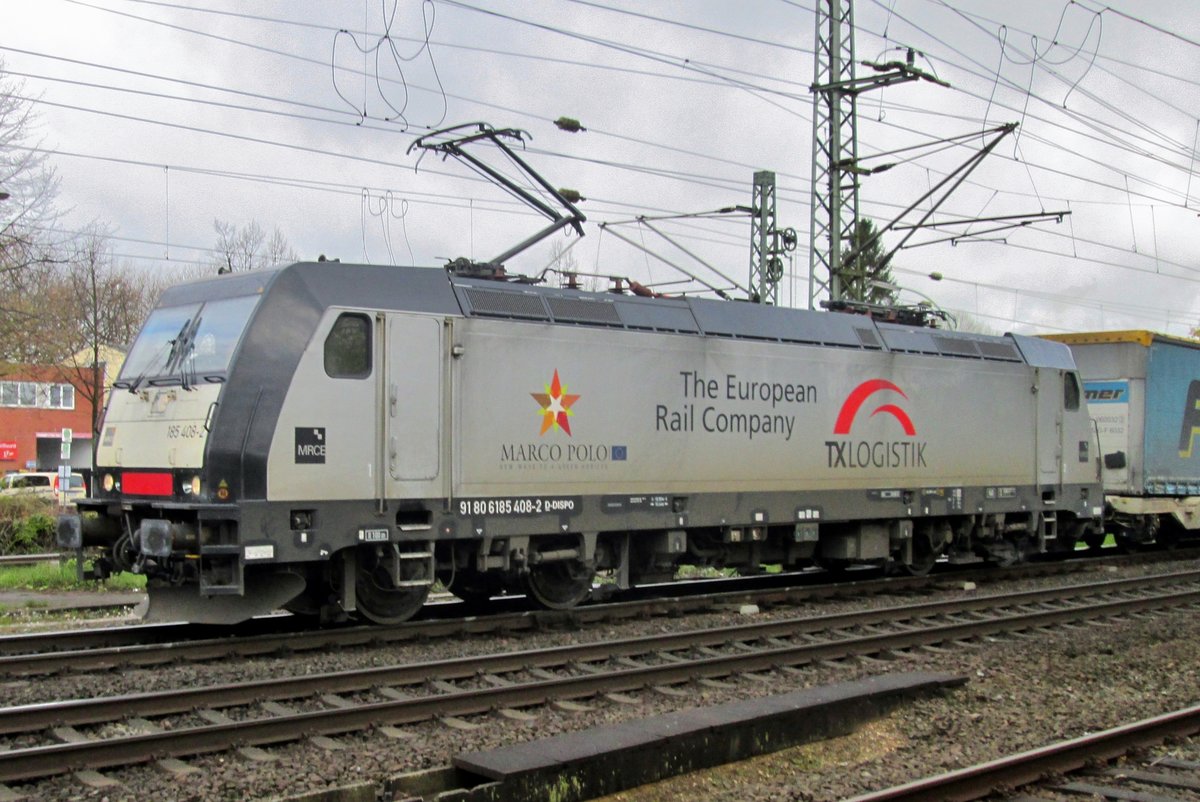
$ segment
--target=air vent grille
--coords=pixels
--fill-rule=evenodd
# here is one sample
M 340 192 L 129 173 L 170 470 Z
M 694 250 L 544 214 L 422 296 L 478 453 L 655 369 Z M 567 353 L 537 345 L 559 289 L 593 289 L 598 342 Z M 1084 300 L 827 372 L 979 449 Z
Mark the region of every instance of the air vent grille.
M 541 319 L 549 319 L 545 306 L 540 296 L 526 293 L 495 291 L 472 288 L 468 288 L 466 292 L 473 314 L 506 317 Z
M 966 356 L 977 357 L 981 355 L 974 341 L 941 336 L 934 336 L 934 341 L 939 350 L 943 353 L 961 356 Z
M 622 322 L 613 302 L 561 297 L 548 297 L 547 301 L 554 320 L 565 321 L 621 325 Z
M 864 346 L 871 349 L 880 349 L 882 346 L 876 332 L 870 329 L 854 328 L 860 343 Z
M 1005 342 L 979 342 L 978 344 L 980 351 L 985 358 L 1017 362 L 1023 361 L 1021 355 L 1013 344 Z

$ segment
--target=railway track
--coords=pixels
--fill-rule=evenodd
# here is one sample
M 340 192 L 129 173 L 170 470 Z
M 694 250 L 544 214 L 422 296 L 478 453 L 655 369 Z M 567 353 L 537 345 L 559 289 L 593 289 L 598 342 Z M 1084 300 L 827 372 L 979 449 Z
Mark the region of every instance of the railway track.
M 64 559 L 64 555 L 57 553 L 40 553 L 36 554 L 0 555 L 0 567 L 9 567 L 34 565 L 49 562 L 62 562 Z
M 820 600 L 918 592 L 948 581 L 984 582 L 1026 579 L 1093 570 L 1099 566 L 1151 563 L 1182 556 L 1180 552 L 1082 559 L 1066 562 L 1033 563 L 1006 569 L 987 568 L 921 577 L 892 577 L 828 584 L 822 574 L 763 577 L 748 579 L 672 584 L 670 597 L 656 597 L 664 588 L 642 588 L 632 601 L 590 604 L 568 611 L 531 610 L 522 599 L 501 599 L 499 607 L 517 611 L 465 616 L 466 606 L 460 603 L 428 606 L 425 619 L 392 626 L 363 625 L 313 629 L 305 619 L 284 615 L 261 617 L 232 628 L 181 624 L 142 624 L 0 636 L 0 676 L 26 676 L 72 671 L 107 670 L 131 665 L 148 666 L 179 660 L 201 661 L 385 644 L 443 637 L 528 631 L 666 615 L 698 613 L 751 604 L 767 607 L 793 606 Z M 739 590 L 722 590 L 733 583 Z
M 962 802 L 992 798 L 997 789 L 1021 789 L 1024 799 L 1037 800 L 1037 793 L 1083 795 L 1108 799 L 1167 801 L 1179 799 L 1168 794 L 1174 789 L 1200 794 L 1200 744 L 1187 744 L 1184 755 L 1135 756 L 1121 766 L 1106 766 L 1107 762 L 1162 743 L 1166 739 L 1191 737 L 1200 731 L 1200 706 L 1195 706 L 951 772 L 856 797 L 847 802 L 914 802 L 933 799 Z M 1007 793 L 1001 798 L 1012 799 Z
M 0 709 L 0 782 L 25 781 L 74 770 L 110 767 L 223 750 L 239 745 L 273 744 L 311 736 L 323 737 L 374 727 L 394 737 L 404 737 L 396 727 L 437 718 L 464 726 L 459 717 L 494 711 L 516 718 L 530 716 L 526 709 L 546 704 L 577 705 L 580 699 L 601 699 L 620 704 L 638 704 L 637 694 L 690 695 L 680 685 L 693 682 L 721 686 L 740 679 L 772 681 L 763 672 L 798 672 L 805 666 L 855 658 L 892 659 L 907 652 L 939 649 L 982 639 L 1014 637 L 1039 628 L 1081 624 L 1148 612 L 1200 605 L 1200 571 L 907 606 L 811 618 L 802 618 L 555 648 L 170 691 Z

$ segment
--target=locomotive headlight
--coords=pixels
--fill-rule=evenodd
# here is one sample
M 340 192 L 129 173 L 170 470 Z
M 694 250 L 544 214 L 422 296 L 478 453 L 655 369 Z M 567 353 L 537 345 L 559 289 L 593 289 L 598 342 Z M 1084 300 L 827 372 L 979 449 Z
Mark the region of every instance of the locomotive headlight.
M 199 495 L 201 488 L 201 478 L 197 475 L 188 480 L 181 481 L 181 489 L 184 494 Z
M 193 495 L 199 495 L 201 491 L 201 480 L 198 475 L 192 477 L 190 484 L 190 490 Z
M 105 474 L 102 481 L 102 485 L 105 492 L 111 492 L 115 486 L 115 477 L 111 474 Z

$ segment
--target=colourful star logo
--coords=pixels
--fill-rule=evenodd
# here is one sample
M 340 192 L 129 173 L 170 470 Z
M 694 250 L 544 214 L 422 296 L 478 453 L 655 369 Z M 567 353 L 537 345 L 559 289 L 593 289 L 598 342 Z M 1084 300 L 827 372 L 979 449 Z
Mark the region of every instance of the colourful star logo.
M 532 398 L 537 402 L 541 409 L 542 421 L 540 434 L 543 435 L 552 428 L 560 428 L 570 437 L 569 417 L 574 414 L 571 410 L 572 406 L 581 396 L 566 394 L 567 386 L 560 383 L 559 373 L 555 369 L 551 384 L 545 386 L 545 393 L 531 393 Z

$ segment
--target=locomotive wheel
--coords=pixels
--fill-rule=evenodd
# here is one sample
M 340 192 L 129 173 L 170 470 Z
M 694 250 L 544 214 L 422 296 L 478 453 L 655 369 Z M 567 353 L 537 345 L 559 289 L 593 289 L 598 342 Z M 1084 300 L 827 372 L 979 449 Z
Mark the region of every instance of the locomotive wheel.
M 430 589 L 430 584 L 395 587 L 389 572 L 374 549 L 365 549 L 359 552 L 355 588 L 357 609 L 360 615 L 373 622 L 380 624 L 396 624 L 407 620 L 417 613 L 424 604 Z M 420 581 L 429 579 L 426 575 L 428 566 L 424 560 L 402 560 L 400 564 L 405 571 L 401 581 Z
M 118 571 L 131 571 L 133 566 L 137 560 L 138 554 L 134 549 L 131 536 L 126 532 L 117 540 L 112 549 L 112 557 L 114 564 Z
M 919 531 L 914 534 L 912 544 L 912 561 L 904 566 L 905 573 L 918 577 L 927 576 L 937 562 L 938 553 L 933 547 L 928 532 Z
M 531 566 L 524 581 L 527 594 L 539 604 L 547 609 L 562 610 L 573 608 L 590 596 L 594 571 L 576 560 L 567 560 Z
M 1154 539 L 1160 546 L 1169 551 L 1179 549 L 1188 535 L 1188 532 L 1176 519 L 1169 515 L 1161 515 L 1148 526 Z

